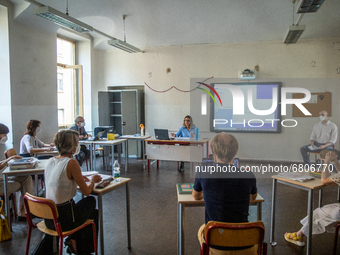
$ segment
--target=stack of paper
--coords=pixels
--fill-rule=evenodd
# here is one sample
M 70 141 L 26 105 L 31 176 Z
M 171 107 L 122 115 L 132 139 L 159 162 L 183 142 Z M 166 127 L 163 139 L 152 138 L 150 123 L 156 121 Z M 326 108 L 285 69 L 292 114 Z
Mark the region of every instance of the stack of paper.
M 303 174 L 304 173 L 293 173 L 289 172 L 287 173 L 280 173 L 279 175 L 283 177 L 289 178 L 289 179 L 297 181 L 304 182 L 312 180 L 316 179 L 315 178 L 311 176 Z

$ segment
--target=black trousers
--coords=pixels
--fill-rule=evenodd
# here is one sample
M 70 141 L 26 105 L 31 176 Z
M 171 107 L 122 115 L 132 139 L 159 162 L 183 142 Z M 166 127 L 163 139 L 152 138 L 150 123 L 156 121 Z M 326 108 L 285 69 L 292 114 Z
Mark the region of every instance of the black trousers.
M 90 196 L 80 200 L 77 204 L 73 201 L 67 204 L 59 206 L 57 205 L 59 216 L 58 220 L 60 223 L 63 231 L 67 231 L 75 228 L 79 226 L 84 223 L 88 219 L 93 219 L 96 226 L 97 234 L 98 232 L 98 210 L 95 209 L 96 205 L 96 201 L 94 197 Z M 76 240 L 77 246 L 78 254 L 88 254 L 94 252 L 93 241 L 92 226 L 90 225 L 70 236 L 70 238 Z M 38 255 L 49 254 L 53 254 L 53 237 L 46 234 L 36 248 L 33 254 Z M 46 219 L 45 223 L 48 228 L 55 230 L 53 220 Z

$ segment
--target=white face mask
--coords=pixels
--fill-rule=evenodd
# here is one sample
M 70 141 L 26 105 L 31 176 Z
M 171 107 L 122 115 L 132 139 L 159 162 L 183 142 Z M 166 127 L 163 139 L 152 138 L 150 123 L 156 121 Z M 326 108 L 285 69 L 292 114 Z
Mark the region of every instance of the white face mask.
M 5 144 L 5 143 L 8 139 L 7 135 L 3 137 L 0 139 L 0 144 Z
M 85 122 L 81 122 L 81 127 L 84 127 L 85 126 Z
M 42 129 L 40 126 L 38 128 L 37 126 L 36 133 L 41 133 Z
M 78 145 L 74 154 L 75 155 L 79 154 L 80 150 L 80 147 L 81 149 L 79 142 Z
M 326 118 L 327 117 L 321 115 L 319 116 L 320 120 L 320 121 L 324 121 Z

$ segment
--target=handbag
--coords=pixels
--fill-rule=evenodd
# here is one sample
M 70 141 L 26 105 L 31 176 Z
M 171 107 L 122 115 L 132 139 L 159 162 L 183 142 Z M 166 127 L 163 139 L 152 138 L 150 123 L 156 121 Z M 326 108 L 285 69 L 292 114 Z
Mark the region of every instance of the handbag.
M 0 242 L 8 240 L 12 238 L 11 233 L 9 229 L 8 223 L 4 213 L 2 209 L 3 207 L 3 200 L 0 200 Z

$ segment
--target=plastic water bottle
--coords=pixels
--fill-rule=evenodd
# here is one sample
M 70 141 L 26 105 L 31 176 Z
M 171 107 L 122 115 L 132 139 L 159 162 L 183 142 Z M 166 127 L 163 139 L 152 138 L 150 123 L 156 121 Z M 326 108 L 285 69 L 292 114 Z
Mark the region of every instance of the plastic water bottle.
M 120 165 L 117 160 L 115 160 L 113 166 L 112 174 L 115 181 L 118 182 L 120 181 Z

